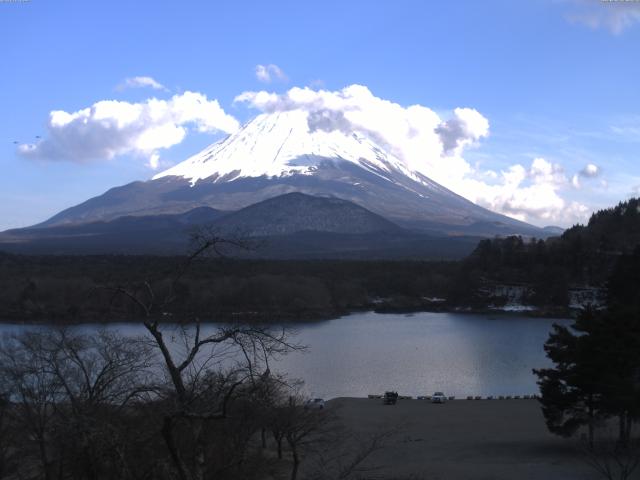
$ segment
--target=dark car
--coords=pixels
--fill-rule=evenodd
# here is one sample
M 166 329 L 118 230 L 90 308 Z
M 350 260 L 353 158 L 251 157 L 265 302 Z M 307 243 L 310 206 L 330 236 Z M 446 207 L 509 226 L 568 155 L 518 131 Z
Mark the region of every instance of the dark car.
M 383 403 L 386 405 L 395 405 L 398 399 L 398 393 L 393 391 L 386 391 L 383 397 Z

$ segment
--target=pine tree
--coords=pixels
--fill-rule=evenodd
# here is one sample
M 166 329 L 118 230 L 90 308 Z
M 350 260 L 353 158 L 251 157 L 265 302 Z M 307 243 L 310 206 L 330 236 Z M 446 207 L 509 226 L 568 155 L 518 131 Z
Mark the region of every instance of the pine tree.
M 606 415 L 602 405 L 601 379 L 602 375 L 602 360 L 595 343 L 588 333 L 599 323 L 598 314 L 592 308 L 585 309 L 571 328 L 556 324 L 544 347 L 547 354 L 556 367 L 533 371 L 539 378 L 538 383 L 541 393 L 540 401 L 547 426 L 552 433 L 567 437 L 572 436 L 580 427 L 587 426 L 589 434 L 589 443 L 593 445 L 595 426 L 598 420 Z
M 617 416 L 619 424 L 619 445 L 626 446 L 630 442 L 632 424 L 640 418 L 640 248 L 632 254 L 620 257 L 609 281 L 606 311 L 587 308 L 580 313 L 575 322 L 570 328 L 554 324 L 554 330 L 545 344 L 545 351 L 554 364 L 553 368 L 534 370 L 540 387 L 542 408 L 549 431 L 559 435 L 570 436 L 583 426 L 589 427 L 589 444 L 593 444 L 595 426 L 599 419 Z

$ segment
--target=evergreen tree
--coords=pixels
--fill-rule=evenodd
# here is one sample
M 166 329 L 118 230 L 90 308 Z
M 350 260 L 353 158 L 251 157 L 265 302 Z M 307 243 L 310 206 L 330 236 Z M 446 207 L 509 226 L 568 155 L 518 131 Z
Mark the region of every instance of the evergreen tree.
M 580 427 L 587 426 L 589 434 L 589 443 L 593 444 L 596 421 L 605 416 L 601 401 L 602 358 L 598 351 L 597 345 L 590 333 L 601 321 L 598 314 L 591 307 L 583 311 L 575 323 L 569 328 L 556 324 L 544 347 L 548 357 L 554 362 L 555 368 L 533 370 L 538 377 L 541 394 L 540 401 L 547 426 L 552 433 L 567 437 L 572 436 Z
M 541 390 L 541 403 L 546 422 L 550 431 L 563 436 L 570 436 L 583 426 L 588 426 L 590 443 L 593 443 L 594 428 L 599 418 L 617 417 L 619 424 L 619 443 L 624 446 L 630 443 L 632 424 L 640 418 L 640 296 L 640 248 L 631 255 L 624 255 L 620 257 L 608 284 L 607 310 L 585 309 L 570 328 L 554 325 L 554 330 L 545 344 L 545 351 L 554 364 L 553 368 L 534 370 Z

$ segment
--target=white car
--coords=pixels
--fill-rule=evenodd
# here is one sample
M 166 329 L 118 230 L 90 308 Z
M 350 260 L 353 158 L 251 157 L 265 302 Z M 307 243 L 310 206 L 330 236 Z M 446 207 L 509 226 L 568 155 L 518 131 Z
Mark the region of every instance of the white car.
M 304 404 L 305 409 L 324 409 L 325 405 L 325 401 L 323 399 L 319 398 L 315 398 L 309 400 L 305 402 L 305 406 Z
M 431 399 L 431 403 L 445 403 L 447 400 L 447 398 L 443 392 L 436 392 L 432 395 Z

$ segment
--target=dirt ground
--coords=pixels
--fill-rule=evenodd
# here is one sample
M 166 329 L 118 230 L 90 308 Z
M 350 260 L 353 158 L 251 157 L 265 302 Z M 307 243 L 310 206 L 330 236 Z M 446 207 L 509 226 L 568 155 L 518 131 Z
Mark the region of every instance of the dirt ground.
M 599 478 L 595 472 L 580 459 L 577 440 L 566 440 L 550 434 L 546 428 L 539 403 L 535 400 L 455 400 L 442 405 L 423 400 L 399 400 L 396 406 L 384 406 L 381 400 L 348 398 L 338 398 L 328 402 L 327 407 L 335 411 L 345 426 L 361 434 L 367 434 L 399 426 L 398 432 L 386 447 L 374 453 L 370 462 L 384 467 L 377 474 L 389 478 L 469 480 L 498 480 L 503 479 L 534 480 L 587 480 Z

